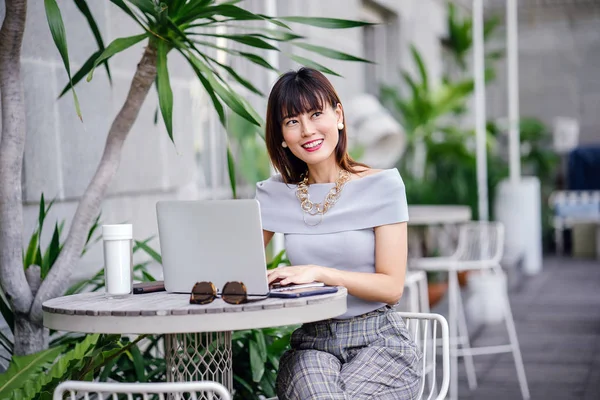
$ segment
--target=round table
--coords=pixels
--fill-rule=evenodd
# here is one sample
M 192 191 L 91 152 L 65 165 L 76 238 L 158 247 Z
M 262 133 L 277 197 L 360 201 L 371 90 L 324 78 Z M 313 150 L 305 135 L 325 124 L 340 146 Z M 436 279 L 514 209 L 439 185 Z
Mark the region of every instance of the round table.
M 413 205 L 408 207 L 409 220 L 408 225 L 440 225 L 461 223 L 470 221 L 472 217 L 471 209 L 469 206 L 453 205 Z
M 56 298 L 43 303 L 44 325 L 51 329 L 74 332 L 116 334 L 165 334 L 165 355 L 167 366 L 167 381 L 211 380 L 223 383 L 231 392 L 233 384 L 231 331 L 299 324 L 337 317 L 346 311 L 347 290 L 340 286 L 337 293 L 292 299 L 280 299 L 272 298 L 240 305 L 230 305 L 218 299 L 207 305 L 189 305 L 189 295 L 162 292 L 128 296 L 120 299 L 108 298 L 105 293 L 97 292 L 86 293 Z

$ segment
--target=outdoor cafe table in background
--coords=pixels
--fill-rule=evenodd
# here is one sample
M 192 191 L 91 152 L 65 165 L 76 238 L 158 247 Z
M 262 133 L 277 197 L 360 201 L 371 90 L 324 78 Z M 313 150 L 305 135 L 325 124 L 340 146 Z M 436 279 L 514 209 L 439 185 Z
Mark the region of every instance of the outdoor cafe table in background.
M 422 226 L 431 225 L 438 225 L 457 224 L 470 221 L 472 217 L 470 207 L 458 205 L 412 205 L 408 207 L 409 217 L 408 225 L 418 225 Z
M 440 247 L 445 248 L 445 252 L 449 252 L 455 249 L 454 242 L 456 241 L 457 225 L 471 220 L 472 216 L 470 207 L 459 205 L 409 205 L 408 209 L 409 219 L 409 259 L 406 284 L 409 289 L 410 311 L 417 312 L 428 312 L 430 303 L 427 277 L 424 271 L 410 270 L 410 259 L 431 255 L 427 238 L 427 227 L 440 227 L 444 235 L 437 235 Z M 410 236 L 411 230 L 416 235 Z M 412 236 L 416 241 L 411 240 Z
M 109 299 L 104 292 L 93 292 L 55 298 L 43 303 L 44 325 L 51 329 L 62 331 L 113 334 L 165 334 L 165 353 L 168 381 L 214 380 L 221 383 L 231 391 L 233 383 L 232 364 L 232 331 L 298 324 L 337 317 L 346 311 L 347 289 L 340 287 L 337 293 L 293 299 L 278 299 L 272 298 L 240 305 L 230 305 L 218 299 L 207 305 L 189 305 L 189 294 L 179 294 L 162 292 L 134 295 L 119 299 Z
M 454 248 L 451 242 L 456 241 L 457 225 L 471 221 L 472 216 L 470 206 L 454 205 L 409 205 L 408 210 L 409 218 L 408 225 L 415 230 L 419 242 L 417 247 L 409 246 L 409 256 L 416 257 L 431 256 L 428 248 L 427 233 L 426 227 L 440 227 L 444 235 L 437 235 L 441 245 L 447 251 Z M 439 254 L 443 256 L 449 254 Z

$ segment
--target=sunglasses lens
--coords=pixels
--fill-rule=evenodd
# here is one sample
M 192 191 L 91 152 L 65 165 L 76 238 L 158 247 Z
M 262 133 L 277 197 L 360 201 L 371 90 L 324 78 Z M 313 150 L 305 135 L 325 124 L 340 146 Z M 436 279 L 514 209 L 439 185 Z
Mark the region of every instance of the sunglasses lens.
M 230 304 L 240 304 L 244 303 L 247 299 L 247 292 L 246 288 L 244 284 L 240 282 L 229 282 L 225 284 L 222 293 L 222 300 Z
M 193 287 L 190 299 L 190 303 L 197 304 L 208 304 L 215 300 L 217 296 L 217 292 L 216 288 L 212 282 L 198 282 Z

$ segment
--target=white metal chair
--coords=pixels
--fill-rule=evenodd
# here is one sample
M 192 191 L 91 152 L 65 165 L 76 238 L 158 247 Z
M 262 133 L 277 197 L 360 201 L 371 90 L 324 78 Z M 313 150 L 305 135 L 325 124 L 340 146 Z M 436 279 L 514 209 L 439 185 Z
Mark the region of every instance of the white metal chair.
M 425 313 L 417 313 L 397 312 L 402 317 L 409 331 L 423 355 L 422 364 L 422 372 L 423 378 L 418 399 L 434 400 L 441 400 L 445 398 L 448 391 L 450 376 L 449 337 L 449 331 L 448 324 L 445 318 L 439 314 Z M 439 336 L 441 336 L 441 376 L 438 375 L 437 353 Z
M 421 368 L 423 378 L 421 385 L 418 400 L 440 400 L 444 399 L 448 391 L 450 376 L 449 337 L 448 323 L 444 317 L 438 314 L 421 313 L 397 312 L 403 319 L 409 331 L 423 355 Z M 438 374 L 437 353 L 438 346 L 437 341 L 441 339 L 441 375 Z M 277 400 L 277 397 L 266 399 L 267 400 Z M 424 395 L 426 389 L 428 394 Z
M 427 277 L 425 271 L 406 271 L 404 287 L 404 294 L 399 304 L 394 307 L 398 311 L 412 312 L 414 313 L 418 312 L 429 313 L 429 304 L 427 282 Z
M 495 274 L 503 274 L 500 263 L 504 246 L 504 226 L 498 222 L 475 222 L 462 225 L 459 229 L 459 236 L 457 248 L 454 254 L 448 257 L 426 257 L 409 260 L 409 268 L 427 271 L 447 271 L 449 276 L 449 309 L 448 320 L 449 324 L 451 349 L 450 353 L 452 364 L 450 368 L 451 372 L 450 399 L 457 399 L 458 393 L 458 356 L 464 357 L 469 386 L 472 390 L 477 387 L 475 371 L 472 356 L 476 355 L 512 352 L 523 398 L 528 400 L 530 396 L 512 314 L 507 294 L 503 296 L 502 307 L 510 344 L 506 345 L 471 348 L 469 341 L 466 321 L 458 281 L 457 272 L 464 270 L 477 270 Z M 463 349 L 458 349 L 459 343 Z
M 96 399 L 116 400 L 125 394 L 128 400 L 139 399 L 148 400 L 152 398 L 157 398 L 161 400 L 172 399 L 180 400 L 184 399 L 201 400 L 199 399 L 214 400 L 231 400 L 232 398 L 227 389 L 219 383 L 211 381 L 191 382 L 140 383 L 123 383 L 101 382 L 73 381 L 65 381 L 57 386 L 53 395 L 53 400 L 63 400 L 67 393 L 69 400 L 82 399 L 89 400 L 91 395 Z

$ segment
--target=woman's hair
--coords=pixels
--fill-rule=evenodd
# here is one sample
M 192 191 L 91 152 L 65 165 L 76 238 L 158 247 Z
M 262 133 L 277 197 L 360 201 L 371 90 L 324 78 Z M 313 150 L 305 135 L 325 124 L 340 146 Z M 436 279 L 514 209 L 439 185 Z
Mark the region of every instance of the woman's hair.
M 280 172 L 285 183 L 297 183 L 302 180 L 302 176 L 307 170 L 307 164 L 298 158 L 287 148 L 282 147 L 283 138 L 282 123 L 285 118 L 317 110 L 322 110 L 328 102 L 335 111 L 337 104 L 341 102 L 334 88 L 327 78 L 319 71 L 304 67 L 296 71 L 291 71 L 280 76 L 271 91 L 268 101 L 266 117 L 266 140 L 267 148 L 272 164 Z M 344 129 L 339 130 L 339 140 L 335 150 L 336 161 L 341 168 L 350 172 L 356 172 L 354 166 L 367 166 L 352 159 L 347 152 L 347 137 L 344 117 Z

